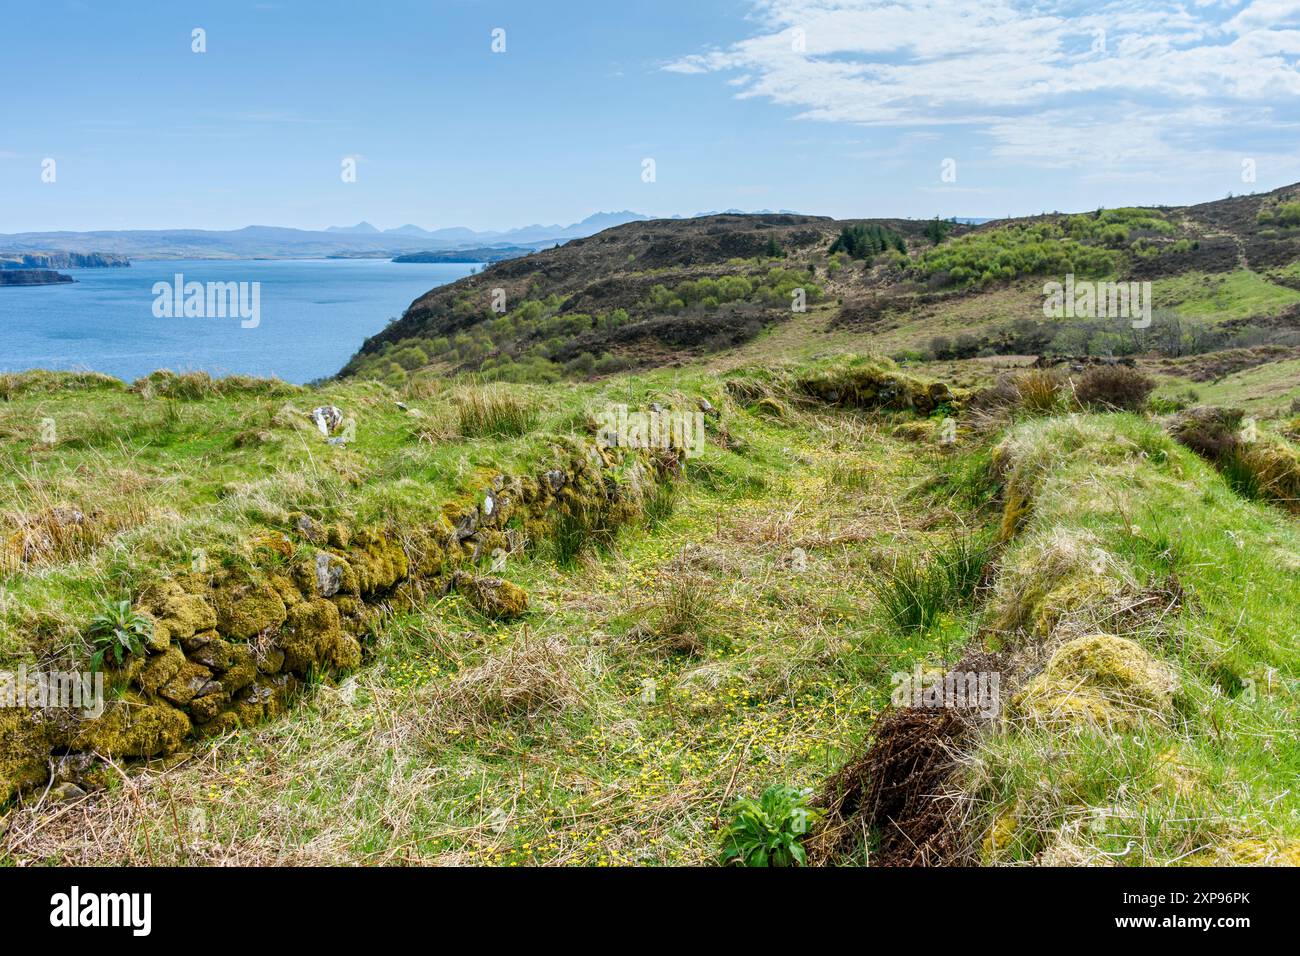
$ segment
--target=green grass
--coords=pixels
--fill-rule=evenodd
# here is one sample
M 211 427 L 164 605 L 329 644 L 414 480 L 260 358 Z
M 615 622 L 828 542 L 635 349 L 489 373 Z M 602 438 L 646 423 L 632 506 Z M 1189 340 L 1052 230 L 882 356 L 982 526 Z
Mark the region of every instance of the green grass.
M 773 781 L 812 787 L 860 749 L 873 717 L 890 697 L 890 674 L 941 654 L 936 641 L 897 632 L 880 622 L 872 589 L 876 553 L 892 544 L 902 522 L 918 548 L 952 538 L 959 515 L 905 494 L 930 468 L 882 424 L 858 414 L 832 412 L 779 423 L 745 412 L 722 395 L 712 377 L 661 374 L 576 390 L 542 410 L 539 430 L 602 402 L 639 403 L 701 389 L 719 407 L 736 452 L 710 445 L 653 524 L 625 528 L 603 549 L 590 549 L 560 563 L 547 551 L 511 558 L 504 573 L 531 593 L 534 611 L 517 625 L 486 622 L 454 594 L 394 617 L 380 630 L 371 661 L 341 687 L 317 685 L 290 717 L 227 739 L 209 758 L 157 777 L 131 778 L 139 802 L 119 792 L 95 799 L 104 827 L 98 849 L 80 849 L 51 832 L 23 843 L 22 859 L 173 862 L 448 862 L 510 864 L 711 863 L 718 857 L 720 813 L 739 797 L 760 795 Z M 401 484 L 411 457 L 430 470 L 441 457 L 472 457 L 479 444 L 453 440 L 440 450 L 393 438 L 388 457 L 371 456 L 384 493 L 385 507 L 415 509 L 428 492 Z M 841 485 L 830 478 L 847 460 L 877 461 L 876 482 Z M 16 837 L 40 819 L 19 814 L 9 832 Z M 422 427 L 438 417 L 433 399 L 420 403 Z M 379 388 L 375 407 L 386 414 L 390 394 Z M 665 641 L 641 624 L 690 640 Z M 801 570 L 790 560 L 796 546 L 807 555 Z M 330 393 L 348 411 L 352 393 Z M 183 824 L 179 840 L 171 807 Z
M 1106 728 L 1081 726 L 1072 734 L 1030 728 L 991 737 L 974 773 L 973 788 L 990 832 L 1002 820 L 990 858 L 1004 861 L 1046 857 L 1060 862 L 1154 864 L 1221 858 L 1260 845 L 1283 847 L 1300 836 L 1300 798 L 1292 785 L 1300 768 L 1300 745 L 1292 731 L 1300 715 L 1291 688 L 1300 676 L 1300 651 L 1292 638 L 1291 609 L 1300 598 L 1300 529 L 1284 513 L 1244 500 L 1208 465 L 1172 443 L 1154 424 L 1128 415 L 1076 416 L 1028 423 L 1013 431 L 1008 448 L 1020 479 L 1030 481 L 1031 515 L 1005 557 L 1001 599 L 1042 605 L 1041 583 L 1054 563 L 1079 561 L 1060 581 L 1082 580 L 1101 573 L 1136 595 L 1153 588 L 1156 609 L 1176 595 L 1179 606 L 1131 619 L 1121 630 L 1175 670 L 1179 682 L 1172 713 L 1144 721 L 1140 732 L 1117 735 Z
M 1156 396 L 1185 399 L 1189 390 L 1195 394 L 1194 404 L 1223 405 L 1243 408 L 1253 415 L 1268 417 L 1287 412 L 1295 402 L 1300 401 L 1300 360 L 1285 360 L 1263 364 L 1237 372 L 1212 382 L 1193 382 L 1189 379 L 1161 377 Z
M 451 863 L 505 865 L 716 864 L 728 809 L 777 785 L 812 789 L 863 752 L 896 673 L 951 664 L 989 638 L 1033 663 L 1085 617 L 1067 608 L 1050 634 L 1032 633 L 1049 598 L 1036 587 L 1094 574 L 1112 585 L 1099 617 L 1178 671 L 1179 689 L 1171 712 L 1131 733 L 1008 726 L 983 738 L 967 779 L 975 837 L 996 830 L 988 862 L 1173 863 L 1294 843 L 1300 824 L 1294 684 L 1300 667 L 1289 618 L 1300 596 L 1300 532 L 1283 512 L 1242 498 L 1214 470 L 1168 440 L 1155 423 L 1129 414 L 1038 417 L 962 439 L 956 451 L 893 436 L 905 413 L 878 414 L 800 403 L 780 420 L 753 411 L 698 368 L 547 388 L 498 387 L 535 417 L 524 433 L 504 438 L 461 434 L 457 384 L 335 384 L 284 399 L 255 392 L 161 400 L 105 385 L 14 387 L 0 411 L 5 466 L 0 508 L 7 521 L 74 504 L 95 522 L 46 559 L 3 573 L 8 660 L 69 639 L 103 603 L 206 548 L 245 561 L 255 537 L 293 510 L 361 520 L 436 521 L 443 502 L 478 493 L 491 472 L 532 473 L 610 404 L 683 406 L 701 393 L 723 412 L 702 457 L 685 462 L 686 478 L 646 508 L 646 521 L 610 533 L 599 515 L 576 514 L 547 547 L 510 556 L 500 573 L 530 592 L 532 612 L 520 622 L 487 621 L 454 592 L 393 613 L 378 624 L 366 664 L 339 685 L 317 682 L 288 717 L 196 748 L 197 758 L 160 773 L 130 775 L 71 816 L 12 810 L 0 848 L 2 863 Z M 327 446 L 301 413 L 328 400 L 356 419 L 355 444 Z M 1015 537 L 994 550 L 999 502 L 1020 495 L 1029 505 Z M 1159 614 L 1115 617 L 1115 596 L 1153 595 Z M 1024 603 L 1021 632 L 998 632 L 1008 602 Z M 60 425 L 55 441 L 42 442 L 38 423 L 49 415 Z M 1009 427 L 1005 453 L 989 450 Z
M 1300 291 L 1275 284 L 1253 271 L 1239 270 L 1233 272 L 1218 274 L 1187 273 L 1173 278 L 1157 280 L 1152 285 L 1154 307 L 1172 309 L 1179 317 L 1214 322 L 1275 314 L 1300 301 Z

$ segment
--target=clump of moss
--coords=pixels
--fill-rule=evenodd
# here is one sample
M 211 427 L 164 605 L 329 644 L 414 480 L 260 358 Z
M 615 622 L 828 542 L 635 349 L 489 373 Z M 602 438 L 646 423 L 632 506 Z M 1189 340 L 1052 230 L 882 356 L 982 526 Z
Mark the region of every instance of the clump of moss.
M 262 632 L 278 627 L 284 622 L 287 614 L 283 599 L 272 585 L 264 580 L 219 587 L 212 592 L 212 601 L 215 607 L 218 630 L 228 637 L 240 640 L 247 640 Z
M 1003 634 L 1024 631 L 1039 639 L 1049 638 L 1062 624 L 1099 623 L 1129 582 L 1129 572 L 1116 558 L 1101 548 L 1097 539 L 1087 532 L 1055 527 L 1033 535 L 1003 564 L 990 605 L 992 626 Z
M 129 692 L 120 699 L 107 702 L 105 711 L 100 717 L 79 723 L 72 742 L 73 748 L 118 757 L 149 757 L 177 751 L 192 731 L 191 719 L 184 711 L 163 702 L 152 703 L 143 696 Z
M 24 707 L 0 708 L 0 804 L 21 790 L 43 783 L 47 779 L 49 754 L 53 743 L 51 728 L 41 714 Z
M 1258 839 L 1240 839 L 1187 858 L 1186 864 L 1196 866 L 1300 866 L 1300 840 L 1283 843 Z
M 284 654 L 284 667 L 292 672 L 304 675 L 325 664 L 345 671 L 359 666 L 361 655 L 359 644 L 352 636 L 344 633 L 338 608 L 329 600 L 317 599 L 303 602 L 289 609 L 284 629 L 277 638 L 277 646 Z
M 1132 640 L 1103 634 L 1073 639 L 1057 649 L 1044 671 L 1035 677 L 1012 699 L 1008 715 L 1011 719 L 1046 725 L 1092 724 L 1116 728 L 1132 728 L 1145 717 L 1166 715 L 1171 708 L 1176 679 L 1173 673 Z
M 521 616 L 528 610 L 529 600 L 527 592 L 513 583 L 497 577 L 481 577 L 462 572 L 456 572 L 453 578 L 453 584 L 456 589 L 474 609 L 488 618 L 508 620 Z

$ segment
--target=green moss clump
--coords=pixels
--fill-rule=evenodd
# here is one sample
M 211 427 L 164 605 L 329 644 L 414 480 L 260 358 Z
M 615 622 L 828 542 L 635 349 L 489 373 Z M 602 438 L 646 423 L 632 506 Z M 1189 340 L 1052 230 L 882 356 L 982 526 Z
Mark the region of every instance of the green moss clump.
M 145 596 L 142 602 L 144 610 L 152 615 L 171 640 L 183 640 L 198 632 L 214 628 L 217 624 L 216 616 L 210 604 L 200 595 L 188 593 L 179 582 L 169 581 L 158 586 Z M 163 644 L 158 650 L 165 650 L 167 645 Z
M 212 672 L 207 668 L 195 662 L 186 660 L 177 670 L 170 680 L 158 689 L 158 695 L 180 708 L 188 705 L 193 698 L 199 694 L 212 678 Z
M 458 571 L 454 577 L 454 585 L 472 607 L 484 616 L 494 619 L 513 619 L 527 612 L 529 601 L 527 591 L 510 582 L 497 577 L 478 577 Z
M 161 654 L 150 658 L 135 678 L 135 684 L 148 695 L 157 694 L 165 684 L 169 682 L 186 662 L 186 658 L 179 647 L 173 646 Z
M 356 639 L 342 630 L 339 609 L 331 602 L 322 598 L 297 604 L 291 609 L 283 631 L 277 639 L 278 648 L 284 653 L 284 667 L 290 671 L 304 675 L 323 664 L 344 670 L 354 669 L 360 662 L 360 647 Z
M 393 541 L 378 531 L 363 529 L 357 533 L 348 552 L 348 562 L 356 574 L 359 594 L 370 595 L 388 590 L 406 577 L 409 569 L 407 557 L 399 542 Z
M 1142 647 L 1129 639 L 1101 634 L 1074 639 L 1056 650 L 1044 671 L 1032 680 L 1011 702 L 1009 717 L 1046 725 L 1087 723 L 1125 729 L 1133 728 L 1143 717 L 1165 715 L 1170 710 L 1177 679 L 1167 667 L 1151 658 Z
M 72 740 L 73 749 L 94 751 L 101 754 L 119 757 L 150 757 L 176 752 L 193 730 L 187 713 L 165 703 L 152 703 L 135 693 L 129 693 L 121 699 L 108 702 L 104 712 L 100 717 L 82 722 L 77 727 Z
M 1045 639 L 1051 636 L 1064 621 L 1072 618 L 1085 617 L 1101 619 L 1112 613 L 1123 590 L 1122 583 L 1112 577 L 1102 574 L 1087 574 L 1069 578 L 1051 590 L 1038 602 L 1033 614 L 1033 632 L 1035 636 Z
M 287 614 L 284 602 L 274 587 L 265 581 L 251 584 L 220 588 L 213 592 L 213 603 L 216 609 L 217 629 L 225 636 L 238 640 L 247 640 L 264 631 L 277 627 L 285 621 Z
M 44 783 L 48 775 L 48 758 L 54 742 L 51 727 L 41 714 L 26 708 L 0 708 L 0 804 L 23 789 Z

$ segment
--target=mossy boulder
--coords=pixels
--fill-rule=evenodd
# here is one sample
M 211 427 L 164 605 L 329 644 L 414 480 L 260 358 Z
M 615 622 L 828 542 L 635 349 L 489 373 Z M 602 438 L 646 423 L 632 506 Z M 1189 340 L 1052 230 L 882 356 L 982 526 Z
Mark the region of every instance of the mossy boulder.
M 203 597 L 187 592 L 177 581 L 167 581 L 155 586 L 144 595 L 137 612 L 150 622 L 144 643 L 148 650 L 157 655 L 167 651 L 172 642 L 184 640 L 199 631 L 210 629 L 216 625 L 216 618 L 213 609 Z
M 193 730 L 191 720 L 184 711 L 163 702 L 151 702 L 140 695 L 129 693 L 122 698 L 107 702 L 104 713 L 98 718 L 81 722 L 74 735 L 73 749 L 94 751 L 107 756 L 124 757 L 150 757 L 176 752 Z
M 336 669 L 349 670 L 358 666 L 361 658 L 360 646 L 356 639 L 343 631 L 338 608 L 328 600 L 318 599 L 301 603 L 291 609 L 283 631 L 277 639 L 277 646 L 284 654 L 284 667 L 291 672 L 305 675 L 314 668 L 325 666 Z
M 382 533 L 374 530 L 366 529 L 357 533 L 348 552 L 348 561 L 356 575 L 358 592 L 365 597 L 388 590 L 407 576 L 409 568 L 408 559 L 400 543 L 392 540 Z
M 157 694 L 163 686 L 169 682 L 187 661 L 179 646 L 172 646 L 163 653 L 150 658 L 135 678 L 135 684 L 148 695 Z
M 219 682 L 209 682 L 202 693 L 191 700 L 188 706 L 189 712 L 193 720 L 200 722 L 212 721 L 230 703 L 230 695 L 224 691 Z
M 0 708 L 0 805 L 23 789 L 44 783 L 47 778 L 49 754 L 54 743 L 52 728 L 42 714 L 31 708 Z
M 303 595 L 296 583 L 291 577 L 284 574 L 273 574 L 268 577 L 268 582 L 277 592 L 285 604 L 286 608 L 303 600 Z
M 1169 667 L 1153 659 L 1138 643 L 1126 638 L 1097 634 L 1071 640 L 1057 649 L 1044 671 L 1031 680 L 1013 699 L 1009 711 L 1009 717 L 1045 725 L 1086 723 L 1124 729 L 1132 728 L 1145 718 L 1166 716 L 1171 708 L 1177 679 Z
M 187 659 L 169 680 L 158 689 L 158 695 L 179 707 L 184 707 L 205 688 L 212 678 L 212 673 L 208 668 Z
M 262 632 L 278 627 L 286 620 L 287 612 L 284 601 L 274 587 L 267 581 L 219 588 L 212 593 L 216 614 L 216 626 L 222 635 L 237 640 L 247 640 Z
M 210 720 L 196 726 L 196 732 L 201 736 L 207 738 L 218 737 L 239 730 L 241 726 L 240 718 L 233 709 L 227 709 L 217 714 Z
M 232 660 L 234 645 L 222 639 L 216 630 L 208 630 L 195 635 L 185 640 L 183 644 L 188 659 L 205 667 L 214 672 L 221 672 L 228 669 Z
M 284 713 L 286 705 L 297 683 L 284 675 L 260 678 L 251 686 L 239 694 L 228 712 L 236 715 L 242 727 L 252 727 L 266 720 L 279 716 Z
M 528 609 L 529 599 L 526 591 L 513 583 L 497 577 L 480 577 L 458 571 L 453 578 L 454 587 L 475 610 L 487 617 L 494 619 L 512 619 L 523 615 Z
M 230 665 L 220 676 L 220 683 L 225 691 L 233 695 L 253 683 L 259 673 L 256 655 L 252 649 L 246 645 L 234 645 L 231 649 Z M 279 661 L 282 665 L 282 656 Z

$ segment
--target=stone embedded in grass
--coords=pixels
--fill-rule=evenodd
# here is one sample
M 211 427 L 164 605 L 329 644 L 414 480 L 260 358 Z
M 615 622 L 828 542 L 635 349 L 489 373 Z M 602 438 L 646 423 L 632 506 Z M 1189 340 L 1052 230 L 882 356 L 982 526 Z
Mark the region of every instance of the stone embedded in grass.
M 1145 717 L 1166 715 L 1170 710 L 1177 681 L 1172 671 L 1164 664 L 1155 660 L 1137 643 L 1126 638 L 1098 634 L 1072 640 L 1058 648 L 1043 671 L 1012 699 L 1009 717 L 1046 725 L 1092 724 L 1120 729 L 1131 729 Z
M 495 577 L 479 577 L 463 572 L 456 572 L 453 578 L 453 586 L 475 610 L 487 617 L 494 619 L 513 619 L 527 612 L 529 600 L 527 592 L 511 582 Z
M 333 405 L 315 407 L 311 412 L 310 416 L 312 421 L 323 436 L 328 439 L 343 423 L 344 415 L 341 409 Z

